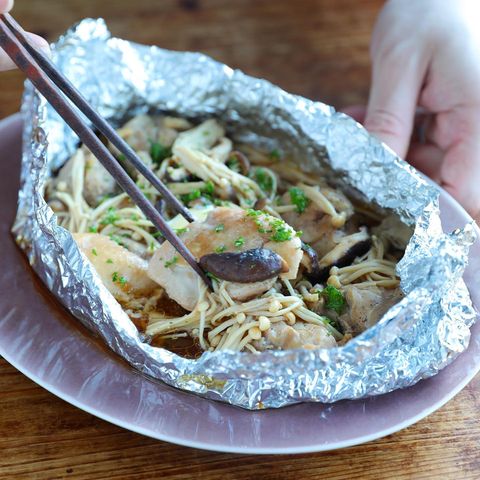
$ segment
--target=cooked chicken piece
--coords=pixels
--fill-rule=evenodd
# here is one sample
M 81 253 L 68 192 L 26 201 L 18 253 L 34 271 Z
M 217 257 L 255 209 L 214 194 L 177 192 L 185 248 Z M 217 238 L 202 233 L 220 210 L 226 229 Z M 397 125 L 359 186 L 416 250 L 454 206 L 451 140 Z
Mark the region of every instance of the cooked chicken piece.
M 118 301 L 124 302 L 129 300 L 133 297 L 137 297 L 147 295 L 159 286 L 148 277 L 147 270 L 148 265 L 146 261 L 116 243 L 105 236 L 97 233 L 77 233 L 72 235 L 80 249 L 90 261 L 106 287 Z
M 379 237 L 379 238 L 387 240 L 391 245 L 400 250 L 405 250 L 406 247 L 413 233 L 413 229 L 402 222 L 397 215 L 392 214 L 384 219 L 383 220 L 380 225 L 372 229 L 373 233 Z
M 105 196 L 113 194 L 119 187 L 114 179 L 102 165 L 96 157 L 89 151 L 88 151 L 85 157 L 85 185 L 83 190 L 85 199 L 89 205 L 94 206 L 98 205 Z
M 157 126 L 154 118 L 146 115 L 138 115 L 126 123 L 123 127 L 118 130 L 118 134 L 136 151 L 144 151 L 149 152 L 151 144 L 150 142 L 157 137 Z
M 326 328 L 318 325 L 310 324 L 303 322 L 297 322 L 292 326 L 287 325 L 285 322 L 281 321 L 272 324 L 266 333 L 266 341 L 263 345 L 258 343 L 257 348 L 261 349 L 265 349 L 269 344 L 281 350 L 293 349 L 297 349 L 301 348 L 310 350 L 322 348 L 332 348 L 337 346 L 335 339 Z
M 72 193 L 73 189 L 73 182 L 79 181 L 77 172 L 84 171 L 84 179 L 83 196 L 89 205 L 95 207 L 107 195 L 115 193 L 118 189 L 116 182 L 99 161 L 86 147 L 82 147 L 64 164 L 52 185 L 53 190 L 58 189 L 58 190 Z
M 252 213 L 237 207 L 218 207 L 210 211 L 205 221 L 201 222 L 196 221 L 189 225 L 189 229 L 181 238 L 197 260 L 203 256 L 219 250 L 237 252 L 258 248 L 270 249 L 279 255 L 285 262 L 288 270 L 280 275 L 285 279 L 295 279 L 302 256 L 300 239 L 295 235 L 295 231 L 281 220 L 259 212 Z M 176 252 L 169 242 L 165 242 L 156 251 L 149 264 L 148 272 L 151 278 L 164 287 L 168 295 L 187 310 L 193 310 L 199 296 L 199 290 L 198 277 L 182 258 Z M 270 282 L 258 282 L 254 284 L 243 284 L 252 286 L 247 297 L 258 296 L 270 288 Z M 245 298 L 245 288 L 230 287 L 234 299 L 237 291 L 239 298 Z
M 196 127 L 184 132 L 180 133 L 174 143 L 172 148 L 175 155 L 177 147 L 183 147 L 195 150 L 199 150 L 205 152 L 212 148 L 216 142 L 224 136 L 224 130 L 216 120 L 212 119 L 205 121 Z
M 331 216 L 326 214 L 316 203 L 310 202 L 305 211 L 300 214 L 296 211 L 286 212 L 282 214 L 282 218 L 295 229 L 302 231 L 302 240 L 312 245 L 321 257 L 334 247 L 344 232 L 336 228 L 332 225 Z M 321 192 L 332 204 L 337 212 L 344 212 L 347 219 L 351 217 L 353 213 L 353 207 L 350 201 L 343 194 L 328 187 L 322 187 Z M 291 204 L 290 192 L 286 192 L 282 198 L 284 204 Z M 318 246 L 320 251 L 316 247 Z
M 346 333 L 359 334 L 375 324 L 388 310 L 392 306 L 398 302 L 401 298 L 402 294 L 398 288 L 394 290 L 381 288 L 374 286 L 357 286 L 353 284 L 345 286 L 343 291 L 348 308 L 344 314 L 339 317 L 339 321 L 344 329 Z
M 193 128 L 193 126 L 188 120 L 184 118 L 167 116 L 162 118 L 163 125 L 167 128 L 173 129 L 178 131 L 182 131 L 187 130 Z
M 122 128 L 118 130 L 119 135 L 136 151 L 142 151 L 149 152 L 151 148 L 152 142 L 157 142 L 166 147 L 171 147 L 178 135 L 178 130 L 171 128 L 172 122 L 170 117 L 152 117 L 145 115 L 138 115 L 125 124 Z

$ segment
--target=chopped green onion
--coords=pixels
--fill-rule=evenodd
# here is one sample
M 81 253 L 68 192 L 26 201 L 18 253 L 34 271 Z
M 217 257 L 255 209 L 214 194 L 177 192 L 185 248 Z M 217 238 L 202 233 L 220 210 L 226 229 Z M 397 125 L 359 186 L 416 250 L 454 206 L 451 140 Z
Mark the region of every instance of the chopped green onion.
M 98 231 L 98 227 L 96 226 L 90 226 L 89 228 L 89 232 L 92 233 L 97 233 Z
M 94 248 L 92 248 L 91 253 L 96 256 L 98 255 L 97 250 Z
M 109 264 L 113 264 L 113 260 L 109 258 L 109 259 L 106 260 L 106 263 Z
M 215 232 L 218 233 L 224 231 L 224 224 L 218 224 L 215 228 Z
M 224 245 L 223 245 L 216 247 L 215 250 L 216 253 L 222 253 L 226 251 L 226 246 Z

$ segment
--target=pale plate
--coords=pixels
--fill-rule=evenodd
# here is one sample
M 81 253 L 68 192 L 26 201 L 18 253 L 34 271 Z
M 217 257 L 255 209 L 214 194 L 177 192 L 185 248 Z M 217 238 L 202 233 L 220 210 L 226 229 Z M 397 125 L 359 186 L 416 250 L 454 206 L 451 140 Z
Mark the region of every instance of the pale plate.
M 0 281 L 0 355 L 35 382 L 64 400 L 94 415 L 125 428 L 154 438 L 191 447 L 221 451 L 264 454 L 324 451 L 363 443 L 393 433 L 422 419 L 442 406 L 464 387 L 480 369 L 480 321 L 473 326 L 470 347 L 456 360 L 437 375 L 410 388 L 363 400 L 338 402 L 334 404 L 303 404 L 277 410 L 250 412 L 181 392 L 139 374 L 118 357 L 108 351 L 57 303 L 32 272 L 22 253 L 16 247 L 9 231 L 15 214 L 18 188 L 21 124 L 19 115 L 0 121 L 0 196 L 2 208 L 0 215 L 0 246 L 2 254 L 2 271 Z M 442 193 L 442 221 L 448 231 L 471 220 L 463 209 L 446 193 Z M 480 306 L 480 285 L 474 274 L 480 270 L 480 241 L 471 250 L 471 262 L 465 277 L 476 305 Z

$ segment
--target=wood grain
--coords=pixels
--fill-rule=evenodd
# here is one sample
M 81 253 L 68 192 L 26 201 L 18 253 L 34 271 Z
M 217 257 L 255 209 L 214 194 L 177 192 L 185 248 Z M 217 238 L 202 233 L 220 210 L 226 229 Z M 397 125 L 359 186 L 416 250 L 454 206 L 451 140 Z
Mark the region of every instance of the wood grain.
M 433 415 L 404 431 L 362 446 L 326 453 L 292 456 L 245 456 L 215 453 L 185 448 L 153 440 L 118 428 L 73 407 L 37 386 L 4 361 L 0 360 L 0 479 L 7 479 L 179 479 L 332 479 L 480 479 L 479 376 L 454 399 Z M 375 17 L 383 2 L 379 0 L 238 1 L 218 0 L 199 1 L 191 0 L 103 0 L 18 0 L 13 14 L 24 26 L 53 40 L 72 23 L 88 16 L 105 18 L 114 34 L 132 40 L 178 50 L 200 50 L 249 74 L 266 78 L 288 90 L 338 106 L 365 101 L 368 93 L 370 69 L 368 52 L 369 36 Z M 1 74 L 0 113 L 1 118 L 18 110 L 24 77 L 16 71 Z

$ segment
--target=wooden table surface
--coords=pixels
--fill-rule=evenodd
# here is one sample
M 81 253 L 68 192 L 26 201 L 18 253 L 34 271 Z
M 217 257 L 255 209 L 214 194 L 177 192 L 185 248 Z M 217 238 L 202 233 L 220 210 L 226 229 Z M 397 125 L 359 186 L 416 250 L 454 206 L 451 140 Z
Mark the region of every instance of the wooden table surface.
M 380 440 L 360 446 L 327 453 L 281 456 L 259 456 L 226 454 L 190 449 L 153 440 L 119 428 L 79 410 L 42 389 L 0 359 L 0 479 L 50 479 L 59 478 L 92 479 L 249 479 L 257 477 L 264 479 L 480 479 L 480 380 L 479 376 L 454 399 L 434 414 L 409 428 Z M 13 14 L 24 26 L 53 40 L 68 26 L 85 17 L 104 17 L 116 36 L 178 50 L 199 50 L 249 74 L 269 79 L 287 90 L 340 107 L 351 103 L 366 102 L 369 85 L 369 37 L 374 20 L 383 3 L 379 0 L 306 0 L 302 1 L 208 0 L 18 0 Z M 24 79 L 17 71 L 0 75 L 0 119 L 18 110 Z

